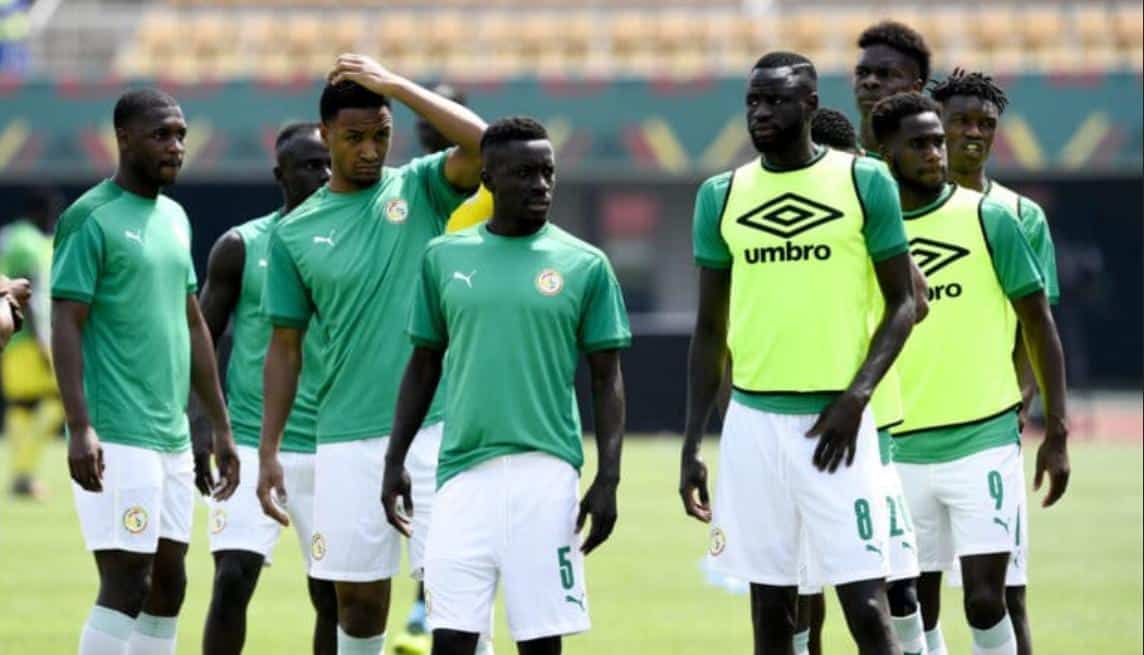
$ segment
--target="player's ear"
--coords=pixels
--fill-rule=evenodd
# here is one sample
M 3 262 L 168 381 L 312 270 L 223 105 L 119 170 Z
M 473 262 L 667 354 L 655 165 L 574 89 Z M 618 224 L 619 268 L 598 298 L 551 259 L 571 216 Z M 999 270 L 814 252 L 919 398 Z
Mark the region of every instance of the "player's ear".
M 324 121 L 319 124 L 319 131 L 321 140 L 323 144 L 329 149 L 328 133 L 328 127 Z
M 480 180 L 482 185 L 491 193 L 494 191 L 495 187 L 489 174 L 487 167 L 486 169 L 483 164 L 480 174 Z
M 277 165 L 274 166 L 273 171 L 274 178 L 277 182 L 281 183 L 282 179 L 282 174 L 281 167 Z
M 817 92 L 812 92 L 806 96 L 806 101 L 808 110 L 812 113 L 816 111 L 819 108 L 820 102 L 819 96 Z
M 114 129 L 117 143 L 117 147 L 120 152 L 128 150 L 128 133 L 126 127 L 118 127 Z

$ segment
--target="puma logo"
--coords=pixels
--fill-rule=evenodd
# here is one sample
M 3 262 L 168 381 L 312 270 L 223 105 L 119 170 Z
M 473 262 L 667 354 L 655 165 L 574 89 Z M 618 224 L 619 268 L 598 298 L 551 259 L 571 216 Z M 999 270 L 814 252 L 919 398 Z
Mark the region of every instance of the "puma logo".
M 267 268 L 268 266 L 268 260 L 263 258 L 259 260 L 258 265 L 259 267 L 263 268 Z
M 1009 526 L 1007 522 L 998 517 L 994 517 L 993 520 L 994 523 L 999 525 L 1004 528 L 1007 534 L 1009 533 Z
M 137 230 L 135 231 L 125 230 L 124 234 L 127 239 L 136 241 L 141 245 L 143 245 L 143 241 L 142 239 L 141 232 Z
M 878 554 L 881 557 L 883 554 L 881 549 L 871 544 L 865 544 L 865 550 Z
M 472 289 L 472 278 L 477 271 L 475 270 L 466 276 L 459 272 L 453 272 L 453 279 L 463 280 L 469 288 Z
M 565 595 L 565 602 L 573 603 L 579 606 L 582 611 L 586 611 L 584 603 L 584 596 L 582 593 L 579 599 L 571 595 Z
M 336 230 L 331 230 L 328 236 L 313 236 L 313 244 L 325 244 L 331 247 L 335 246 L 334 238 Z
M 914 550 L 914 548 L 912 544 L 908 542 L 903 541 L 902 543 L 901 541 L 901 546 L 906 549 L 913 550 Z

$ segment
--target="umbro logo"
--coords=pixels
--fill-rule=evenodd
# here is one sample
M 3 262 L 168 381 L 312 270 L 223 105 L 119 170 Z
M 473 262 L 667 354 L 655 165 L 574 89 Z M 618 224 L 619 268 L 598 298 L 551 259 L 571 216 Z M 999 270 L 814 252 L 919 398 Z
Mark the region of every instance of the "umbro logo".
M 919 237 L 917 237 L 909 241 L 910 254 L 924 275 L 928 277 L 956 261 L 970 254 L 970 250 L 956 245 Z
M 772 234 L 781 238 L 788 239 L 832 221 L 842 218 L 844 214 L 836 209 L 790 192 L 781 195 L 737 218 L 736 222 L 745 226 Z

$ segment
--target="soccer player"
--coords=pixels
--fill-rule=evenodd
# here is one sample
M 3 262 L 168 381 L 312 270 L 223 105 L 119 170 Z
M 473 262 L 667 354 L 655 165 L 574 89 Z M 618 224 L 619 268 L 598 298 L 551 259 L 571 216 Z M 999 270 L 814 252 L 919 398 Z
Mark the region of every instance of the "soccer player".
M 695 256 L 700 269 L 700 300 L 690 353 L 688 402 L 679 491 L 687 514 L 712 525 L 710 551 L 715 571 L 750 581 L 756 653 L 791 653 L 802 534 L 822 582 L 835 586 L 854 639 L 863 655 L 896 653 L 886 608 L 887 514 L 880 481 L 878 439 L 867 403 L 911 331 L 915 313 L 906 241 L 894 184 L 886 168 L 876 161 L 814 145 L 810 137 L 811 118 L 818 107 L 817 78 L 813 63 L 799 54 L 778 52 L 762 56 L 750 73 L 746 93 L 746 122 L 759 159 L 705 181 L 698 193 L 694 222 Z M 699 446 L 730 349 L 734 389 L 720 446 L 721 473 L 714 513 L 708 502 L 707 469 L 699 455 Z M 884 297 L 884 312 L 874 330 L 868 316 L 874 292 Z M 870 277 L 876 274 L 880 293 L 871 288 Z
M 893 94 L 910 91 L 922 91 L 929 78 L 931 61 L 931 52 L 922 35 L 910 27 L 896 21 L 883 21 L 868 28 L 860 36 L 857 44 L 861 51 L 854 71 L 853 88 L 856 102 L 861 118 L 859 138 L 860 144 L 869 156 L 879 157 L 879 145 L 872 131 L 870 115 L 873 107 L 878 101 Z
M 1015 655 L 1016 643 L 1005 602 L 1005 578 L 1019 520 L 1022 476 L 1017 410 L 1021 397 L 1011 357 L 1019 327 L 1046 403 L 1048 430 L 1037 457 L 1036 489 L 1047 472 L 1051 484 L 1044 505 L 1053 505 L 1064 493 L 1069 477 L 1063 357 L 1038 264 L 1013 212 L 975 191 L 947 183 L 946 147 L 939 105 L 919 93 L 897 94 L 877 104 L 872 115 L 872 125 L 883 155 L 897 179 L 912 252 L 930 281 L 931 316 L 915 330 L 900 359 L 905 420 L 894 429 L 897 464 L 916 531 L 922 572 L 946 571 L 956 555 L 962 566 L 966 615 L 972 630 L 975 655 Z M 927 608 L 927 628 L 936 628 L 936 608 Z
M 63 412 L 50 361 L 50 293 L 44 291 L 50 278 L 52 235 L 60 206 L 58 195 L 45 189 L 37 189 L 29 194 L 23 217 L 0 229 L 0 273 L 10 278 L 26 279 L 39 292 L 22 309 L 24 329 L 14 335 L 0 360 L 6 409 L 6 428 L 11 450 L 12 472 L 11 492 L 14 496 L 38 499 L 43 498 L 44 490 L 36 475 L 44 445 L 57 435 L 63 423 Z
M 1023 232 L 1034 252 L 1045 280 L 1045 292 L 1050 305 L 1059 303 L 1059 288 L 1054 247 L 1046 217 L 1041 207 L 1029 198 L 1018 194 L 988 177 L 985 170 L 1001 116 L 1008 103 L 1005 93 L 991 78 L 981 73 L 957 73 L 931 87 L 931 96 L 943 106 L 942 119 L 947 139 L 950 179 L 961 187 L 973 189 L 1006 206 L 1020 221 Z M 1006 601 L 1017 639 L 1019 655 L 1031 655 L 1032 649 L 1026 599 L 1028 556 L 1028 511 L 1022 511 L 1019 516 L 1015 537 L 1018 545 L 1011 558 L 1007 576 Z M 1022 414 L 1026 414 L 1036 391 L 1036 381 L 1022 340 L 1019 335 L 1015 357 L 1022 394 Z M 926 580 L 927 590 L 938 595 L 941 574 L 936 572 L 937 579 Z M 1024 482 L 1017 490 L 1019 507 L 1027 508 Z
M 547 222 L 555 181 L 554 152 L 543 127 L 533 119 L 505 118 L 491 125 L 482 139 L 482 181 L 494 197 L 494 215 L 486 224 L 433 241 L 426 250 L 409 332 L 415 346 L 404 375 L 386 464 L 382 496 L 389 522 L 407 535 L 420 509 L 412 497 L 405 456 L 429 408 L 444 367 L 449 377 L 446 432 L 438 471 L 438 488 L 426 556 L 426 584 L 435 655 L 473 655 L 479 634 L 488 624 L 498 583 L 503 584 L 509 627 L 522 655 L 555 655 L 561 652 L 562 636 L 590 629 L 582 558 L 605 541 L 614 527 L 625 407 L 619 352 L 632 339 L 619 285 L 604 253 Z M 586 353 L 591 378 L 599 457 L 597 475 L 581 502 L 577 503 L 579 470 L 584 460 L 573 378 L 580 353 Z M 576 535 L 591 515 L 592 529 L 581 544 Z
M 246 611 L 264 564 L 272 552 L 281 531 L 279 523 L 262 511 L 256 491 L 259 474 L 259 438 L 262 408 L 262 368 L 272 329 L 260 308 L 267 267 L 267 248 L 270 229 L 329 179 L 330 157 L 315 122 L 289 125 L 277 135 L 274 174 L 283 194 L 282 208 L 226 232 L 213 246 L 200 299 L 205 321 L 216 343 L 233 317 L 234 337 L 226 379 L 228 407 L 244 477 L 235 495 L 224 502 L 211 501 L 209 538 L 215 564 L 212 596 L 204 631 L 203 652 L 212 655 L 240 654 L 245 639 Z M 311 329 L 306 336 L 299 389 L 281 441 L 272 445 L 288 495 L 283 512 L 275 508 L 276 518 L 295 526 L 308 570 L 311 554 L 316 416 L 322 369 L 318 329 Z M 336 654 L 337 608 L 333 582 L 309 578 L 309 596 L 317 614 L 313 639 L 314 653 Z M 200 423 L 192 412 L 193 433 Z
M 274 512 L 274 492 L 280 500 L 284 492 L 282 472 L 271 452 L 292 408 L 302 361 L 302 340 L 313 316 L 322 338 L 324 371 L 318 415 L 311 577 L 335 582 L 339 615 L 338 654 L 378 654 L 382 651 L 390 596 L 390 579 L 399 568 L 400 535 L 387 524 L 379 500 L 385 448 L 392 425 L 400 371 L 413 347 L 403 335 L 424 245 L 444 231 L 446 217 L 478 186 L 480 171 L 479 142 L 486 124 L 473 112 L 391 72 L 366 56 L 341 55 L 320 100 L 321 134 L 331 153 L 331 180 L 271 229 L 263 308 L 274 328 L 266 358 L 259 495 L 266 510 Z M 400 168 L 384 168 L 393 126 L 390 97 L 432 122 L 457 147 L 415 160 Z M 429 412 L 411 463 L 418 503 L 429 510 L 444 408 L 438 401 Z M 415 574 L 420 568 L 430 512 L 422 511 L 409 551 Z
M 221 475 L 213 494 L 218 501 L 230 497 L 239 482 L 239 464 L 219 383 L 211 338 L 197 302 L 189 220 L 180 205 L 159 193 L 161 188 L 174 183 L 182 163 L 187 125 L 176 99 L 160 91 L 145 89 L 126 92 L 115 104 L 114 123 L 120 159 L 115 175 L 91 188 L 64 212 L 56 230 L 52 271 L 52 354 L 67 419 L 69 471 L 74 482 L 76 506 L 87 548 L 93 551 L 100 578 L 98 597 L 80 637 L 79 655 L 174 653 L 176 622 L 186 587 L 184 560 L 191 532 L 195 475 L 186 416 L 188 386 L 192 386 L 213 427 L 213 453 Z
M 856 133 L 852 124 L 842 112 L 831 108 L 821 107 L 814 113 L 811 125 L 811 138 L 814 143 L 852 154 L 860 154 Z

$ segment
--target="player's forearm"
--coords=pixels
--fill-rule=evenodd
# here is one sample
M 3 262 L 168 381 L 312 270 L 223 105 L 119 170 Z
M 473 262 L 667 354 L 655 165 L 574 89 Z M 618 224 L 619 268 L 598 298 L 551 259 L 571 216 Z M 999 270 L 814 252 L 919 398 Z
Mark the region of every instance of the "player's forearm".
M 53 315 L 52 344 L 52 356 L 57 383 L 68 426 L 72 434 L 81 433 L 91 425 L 83 387 L 83 376 L 82 331 L 81 327 L 72 316 L 58 309 Z
M 1022 320 L 1022 330 L 1029 358 L 1045 404 L 1046 421 L 1059 422 L 1062 427 L 1067 423 L 1067 388 L 1063 350 L 1054 321 L 1046 303 L 1042 302 L 1043 311 L 1039 311 L 1028 318 L 1032 320 Z
M 393 425 L 386 455 L 386 467 L 402 467 L 408 451 L 417 432 L 427 415 L 440 380 L 442 371 L 443 352 L 417 346 L 412 354 L 404 372 L 400 386 Z
M 221 391 L 213 344 L 205 323 L 201 320 L 193 322 L 190 326 L 191 354 L 191 380 L 193 389 L 203 412 L 215 430 L 229 429 L 229 418 Z
M 1015 369 L 1020 388 L 1023 406 L 1028 407 L 1036 396 L 1037 382 L 1023 337 L 1019 332 L 1017 342 L 1014 350 L 1013 359 Z
M 431 91 L 411 81 L 404 79 L 394 85 L 390 93 L 393 98 L 401 102 L 432 125 L 449 141 L 455 144 L 467 157 L 480 158 L 480 141 L 487 125 L 483 119 L 470 109 Z
M 915 307 L 912 291 L 887 301 L 883 317 L 871 340 L 866 358 L 847 391 L 852 394 L 868 402 L 876 387 L 899 355 L 916 321 Z
M 622 441 L 626 415 L 626 408 L 624 388 L 618 352 L 612 352 L 590 355 L 592 374 L 592 387 L 598 458 L 597 479 L 615 482 L 620 480 Z
M 263 376 L 263 417 L 260 436 L 259 449 L 260 457 L 272 457 L 277 456 L 287 421 L 294 402 L 302 365 L 302 353 L 299 345 L 292 340 L 280 339 L 277 330 L 272 338 L 265 358 Z
M 708 324 L 704 321 L 701 314 L 691 340 L 689 350 L 687 396 L 687 402 L 684 435 L 684 450 L 694 450 L 698 449 L 707 426 L 711 411 L 723 380 L 727 358 L 726 349 L 725 332 L 720 332 L 714 325 Z

